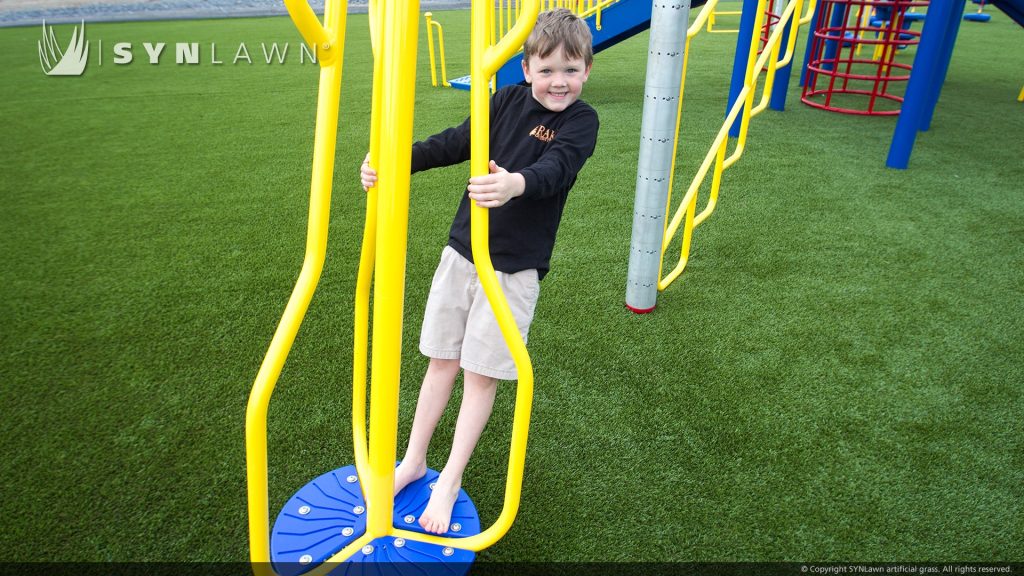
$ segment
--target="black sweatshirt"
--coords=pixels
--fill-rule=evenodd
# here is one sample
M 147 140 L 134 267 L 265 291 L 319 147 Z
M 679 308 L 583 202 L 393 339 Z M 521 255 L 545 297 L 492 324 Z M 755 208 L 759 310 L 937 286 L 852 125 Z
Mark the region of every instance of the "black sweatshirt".
M 500 207 L 490 209 L 489 219 L 491 260 L 496 270 L 509 273 L 536 268 L 541 279 L 547 273 L 557 231 L 566 201 L 578 173 L 595 148 L 599 122 L 596 111 L 583 101 L 578 100 L 561 112 L 551 112 L 535 100 L 529 86 L 515 85 L 500 89 L 491 97 L 490 158 L 510 173 L 519 172 L 525 179 L 525 192 Z M 412 145 L 412 172 L 461 163 L 470 158 L 470 119 L 460 125 L 450 128 Z M 468 260 L 472 261 L 470 227 L 470 201 L 465 190 L 450 230 L 449 245 Z

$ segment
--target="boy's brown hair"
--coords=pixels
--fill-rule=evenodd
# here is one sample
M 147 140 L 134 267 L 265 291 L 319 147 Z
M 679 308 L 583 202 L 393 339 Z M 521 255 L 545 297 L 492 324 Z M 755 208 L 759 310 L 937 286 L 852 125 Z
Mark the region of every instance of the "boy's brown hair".
M 593 62 L 592 35 L 588 26 L 585 22 L 568 9 L 559 8 L 539 14 L 534 28 L 524 44 L 524 63 L 528 65 L 529 59 L 533 56 L 546 58 L 559 48 L 563 48 L 565 56 L 571 59 L 582 58 L 588 68 Z

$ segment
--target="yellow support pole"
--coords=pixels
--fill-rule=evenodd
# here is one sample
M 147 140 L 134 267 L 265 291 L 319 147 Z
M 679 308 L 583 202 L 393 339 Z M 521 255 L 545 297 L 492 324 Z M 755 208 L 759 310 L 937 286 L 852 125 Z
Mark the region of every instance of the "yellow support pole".
M 369 465 L 366 412 L 369 332 L 369 305 L 376 255 L 376 245 L 378 186 L 366 191 L 366 213 L 356 288 L 354 315 L 352 426 L 355 465 L 360 478 L 369 476 Z M 381 28 L 383 22 L 379 15 L 378 0 L 371 0 L 368 6 L 371 44 L 371 49 L 374 56 L 374 66 L 371 101 L 370 146 L 370 166 L 377 166 L 377 160 L 380 156 L 380 120 L 382 101 L 383 60 L 380 56 L 380 39 L 383 32 Z M 364 498 L 369 506 L 369 500 L 364 493 Z
M 431 82 L 432 86 L 436 88 L 437 84 L 436 63 L 432 27 L 432 13 L 427 11 L 424 15 L 426 23 L 426 30 L 428 38 L 428 50 L 430 66 Z
M 374 294 L 373 335 L 371 369 L 369 443 L 372 448 L 369 455 L 369 477 L 361 479 L 367 498 L 367 535 L 373 538 L 387 536 L 392 531 L 394 471 L 397 448 L 398 408 L 407 242 L 410 172 L 412 139 L 419 6 L 417 1 L 394 0 L 384 3 L 380 57 L 383 61 L 381 115 L 378 126 L 381 150 L 408 152 L 380 154 L 378 160 L 378 203 Z
M 246 449 L 250 558 L 255 573 L 260 576 L 273 574 L 270 567 L 268 473 L 266 426 L 269 401 L 319 280 L 325 260 L 330 201 L 334 163 L 347 5 L 346 0 L 329 0 L 325 8 L 325 28 L 304 1 L 285 0 L 286 7 L 304 39 L 319 51 L 320 74 L 312 169 L 310 203 L 305 256 L 300 274 L 253 385 L 246 410 Z
M 432 86 L 436 87 L 438 85 L 437 81 L 435 51 L 434 46 L 434 39 L 432 31 L 433 27 L 436 27 L 438 40 L 438 51 L 440 56 L 441 68 L 441 78 L 442 86 L 451 86 L 447 80 L 445 52 L 443 36 L 443 29 L 440 23 L 432 19 L 432 13 L 427 11 L 424 15 L 426 22 L 426 27 L 428 38 L 428 47 L 430 64 L 431 80 Z

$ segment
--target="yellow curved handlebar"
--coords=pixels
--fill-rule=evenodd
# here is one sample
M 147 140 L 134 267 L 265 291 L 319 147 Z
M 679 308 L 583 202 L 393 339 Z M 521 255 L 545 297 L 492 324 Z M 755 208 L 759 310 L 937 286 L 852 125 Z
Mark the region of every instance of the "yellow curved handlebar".
M 337 34 L 343 32 L 343 28 L 332 33 L 322 25 L 306 0 L 283 0 L 290 17 L 305 41 L 318 55 L 317 59 L 321 66 L 329 66 L 336 60 L 341 48 L 335 48 L 335 39 Z M 347 10 L 344 5 L 341 10 Z
M 321 59 L 310 195 L 310 201 L 305 256 L 300 274 L 253 385 L 246 410 L 246 453 L 250 554 L 254 570 L 258 575 L 270 574 L 269 507 L 267 469 L 267 414 L 271 396 L 320 278 L 325 260 L 336 142 L 340 86 L 342 73 L 346 4 L 343 0 L 328 1 L 325 18 L 338 41 L 326 51 L 330 56 L 330 62 Z M 308 40 L 330 44 L 329 36 L 305 1 L 284 0 L 303 36 Z

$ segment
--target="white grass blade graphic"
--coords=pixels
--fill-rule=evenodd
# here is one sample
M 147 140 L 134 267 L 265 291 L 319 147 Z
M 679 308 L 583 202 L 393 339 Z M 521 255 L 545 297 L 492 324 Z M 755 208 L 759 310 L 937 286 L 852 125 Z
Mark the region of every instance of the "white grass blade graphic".
M 65 51 L 61 51 L 52 27 L 47 27 L 44 20 L 43 25 L 43 39 L 37 43 L 41 66 L 45 74 L 53 76 L 78 76 L 83 73 L 88 60 L 89 44 L 85 40 L 85 25 L 83 19 L 80 30 L 76 25 L 72 38 Z

